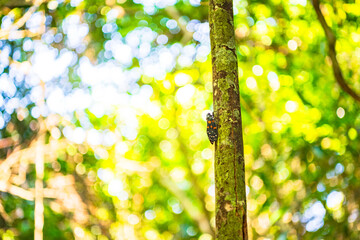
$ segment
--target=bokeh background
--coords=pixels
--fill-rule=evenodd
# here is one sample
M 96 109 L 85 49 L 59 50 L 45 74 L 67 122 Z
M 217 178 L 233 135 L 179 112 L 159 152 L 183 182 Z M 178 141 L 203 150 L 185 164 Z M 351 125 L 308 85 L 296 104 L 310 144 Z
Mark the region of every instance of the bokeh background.
M 0 236 L 4 239 L 33 239 L 36 230 L 47 239 L 165 239 L 214 239 L 214 198 L 213 147 L 207 139 L 204 116 L 212 107 L 211 65 L 208 16 L 208 2 L 197 0 L 96 0 L 0 0 L 0 7 L 0 211 Z M 339 87 L 334 79 L 325 36 L 310 0 L 234 1 L 234 19 L 238 58 L 246 170 L 249 239 L 360 239 L 359 203 L 360 191 L 359 126 L 360 122 L 359 105 Z M 320 5 L 322 13 L 337 38 L 337 58 L 349 87 L 360 93 L 360 1 L 323 0 Z M 43 216 L 45 225 L 34 226 L 35 219 L 40 222 Z

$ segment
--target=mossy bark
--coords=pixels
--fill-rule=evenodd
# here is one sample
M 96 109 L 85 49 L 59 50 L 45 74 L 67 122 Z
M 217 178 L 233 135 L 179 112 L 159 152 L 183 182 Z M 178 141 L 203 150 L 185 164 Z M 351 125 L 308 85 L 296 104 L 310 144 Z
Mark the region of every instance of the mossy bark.
M 245 174 L 243 148 L 242 123 L 241 117 L 237 58 L 235 50 L 235 42 L 233 18 L 233 4 L 232 0 L 210 0 L 209 8 L 210 6 L 209 16 L 212 60 L 213 68 L 213 92 L 215 117 L 218 125 L 218 133 L 219 137 L 215 146 L 215 175 L 216 197 L 216 239 L 223 240 L 230 240 L 247 239 L 246 199 L 245 182 Z

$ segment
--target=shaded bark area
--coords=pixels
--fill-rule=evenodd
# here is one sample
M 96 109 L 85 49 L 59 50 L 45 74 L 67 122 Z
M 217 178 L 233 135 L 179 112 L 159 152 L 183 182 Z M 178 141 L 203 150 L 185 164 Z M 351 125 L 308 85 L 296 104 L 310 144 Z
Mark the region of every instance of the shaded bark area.
M 213 93 L 215 118 L 217 122 L 219 134 L 218 140 L 215 145 L 215 175 L 216 197 L 216 239 L 227 240 L 247 239 L 246 203 L 245 176 L 243 149 L 242 124 L 240 105 L 237 58 L 235 50 L 235 40 L 233 20 L 233 4 L 232 0 L 210 0 L 210 9 L 209 16 L 212 60 L 213 68 Z

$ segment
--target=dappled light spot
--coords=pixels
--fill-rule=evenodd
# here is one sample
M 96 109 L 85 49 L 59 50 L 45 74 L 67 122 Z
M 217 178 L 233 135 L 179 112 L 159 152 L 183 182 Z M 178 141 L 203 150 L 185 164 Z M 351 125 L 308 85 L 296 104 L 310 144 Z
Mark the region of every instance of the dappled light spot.
M 161 150 L 164 152 L 170 152 L 172 147 L 172 145 L 170 141 L 164 140 L 162 141 L 161 141 L 159 145 Z
M 249 89 L 253 90 L 257 89 L 257 83 L 255 79 L 256 78 L 250 77 L 249 76 L 246 80 L 246 85 Z
M 25 24 L 28 29 L 32 32 L 37 32 L 42 25 L 45 20 L 45 16 L 44 16 L 43 12 L 37 12 L 33 14 Z
M 255 25 L 255 29 L 256 33 L 260 35 L 267 34 L 269 29 L 268 28 L 267 24 L 264 21 L 260 20 L 261 21 L 257 21 Z
M 331 139 L 327 137 L 325 139 L 324 137 L 321 141 L 321 146 L 323 149 L 327 149 L 330 148 L 331 144 Z
M 181 204 L 177 203 L 173 205 L 172 206 L 172 211 L 176 214 L 180 214 L 184 211 L 183 210 L 180 205 Z
M 57 127 L 53 127 L 51 130 L 51 136 L 55 139 L 59 139 L 61 137 L 61 133 L 59 129 Z
M 288 43 L 288 48 L 293 51 L 295 51 L 296 50 L 298 46 L 296 41 L 294 40 L 289 40 Z
M 326 200 L 326 204 L 327 208 L 333 211 L 335 211 L 341 208 L 342 204 L 345 199 L 345 197 L 343 193 L 338 191 L 333 191 L 327 196 Z
M 199 238 L 199 240 L 212 240 L 213 239 L 211 235 L 206 233 L 204 234 L 202 234 Z M 194 1 L 198 1 L 196 0 L 191 0 Z
M 275 91 L 279 90 L 280 86 L 280 82 L 279 82 L 277 74 L 274 72 L 270 71 L 267 76 L 269 83 L 269 84 L 273 91 Z
M 165 130 L 169 128 L 170 124 L 169 120 L 165 118 L 163 118 L 158 121 L 158 125 L 161 129 Z
M 75 171 L 80 175 L 82 175 L 86 173 L 86 169 L 84 165 L 82 163 L 78 163 L 76 166 Z M 58 168 L 59 170 L 61 169 L 59 168 Z M 55 171 L 55 168 L 54 169 Z
M 74 232 L 76 236 L 80 238 L 84 238 L 85 234 L 84 230 L 83 229 L 79 227 L 75 227 Z
M 105 148 L 98 146 L 94 148 L 94 154 L 95 158 L 99 160 L 101 159 L 105 160 L 109 158 L 109 154 L 107 150 Z
M 270 226 L 270 222 L 269 215 L 267 212 L 262 212 L 253 222 L 253 227 L 254 227 L 256 232 L 260 234 L 265 233 Z
M 285 110 L 290 113 L 292 113 L 296 111 L 297 111 L 298 107 L 298 103 L 294 101 L 289 100 L 289 101 L 286 102 L 285 106 Z
M 201 156 L 205 159 L 211 159 L 213 156 L 213 152 L 210 148 L 206 148 L 201 152 Z
M 336 114 L 341 120 L 345 115 L 345 110 L 341 107 L 339 107 L 336 112 Z
M 186 174 L 187 174 L 185 169 L 178 167 L 171 170 L 170 175 L 172 179 L 176 182 L 180 182 L 183 181 L 186 176 Z
M 201 0 L 189 0 L 190 4 L 195 7 L 200 6 L 201 2 Z
M 159 35 L 157 38 L 157 43 L 163 45 L 167 43 L 168 41 L 168 37 L 165 35 Z
M 324 185 L 325 184 L 319 183 L 317 186 L 317 191 L 320 192 L 324 192 L 326 189 Z
M 296 5 L 300 5 L 304 7 L 307 5 L 307 0 L 290 0 L 290 4 Z
M 150 240 L 155 240 L 159 239 L 159 236 L 157 231 L 152 229 L 153 230 L 149 230 L 145 232 L 145 237 Z
M 150 209 L 151 210 L 147 210 L 145 211 L 145 215 L 146 219 L 151 220 L 155 219 L 156 215 L 155 211 L 154 211 Z
M 277 169 L 275 176 L 275 181 L 279 183 L 283 182 L 285 180 L 289 177 L 290 173 L 288 169 L 286 168 L 285 164 L 283 164 L 279 163 L 276 167 L 276 171 Z
M 256 200 L 254 199 L 249 199 L 247 203 L 247 210 L 251 212 L 255 212 L 257 209 L 258 205 Z
M 193 173 L 197 175 L 201 174 L 205 171 L 205 167 L 204 163 L 200 160 L 195 160 L 195 162 L 191 165 L 191 169 Z
M 190 102 L 192 99 L 194 95 L 196 90 L 194 86 L 189 84 L 186 85 L 186 86 L 179 88 L 179 89 L 176 93 L 176 100 L 182 105 L 186 106 L 190 106 Z
M 302 215 L 301 220 L 302 223 L 306 224 L 306 231 L 310 232 L 314 232 L 316 231 L 324 225 L 324 219 L 326 212 L 325 208 L 324 207 L 320 201 L 316 201 L 316 202 L 312 204 L 306 209 L 304 214 Z
M 208 189 L 207 193 L 210 195 L 210 196 L 215 197 L 215 186 L 213 183 Z
M 252 177 L 250 183 L 251 187 L 258 191 L 259 190 L 262 188 L 264 184 L 263 183 L 262 179 L 259 177 L 255 175 L 255 176 Z
M 186 233 L 190 236 L 195 236 L 198 232 L 199 231 L 195 231 L 197 230 L 192 226 L 191 226 L 187 228 Z
M 167 130 L 166 135 L 167 138 L 172 139 L 177 139 L 177 138 L 179 135 L 178 131 L 174 128 L 169 128 L 171 129 Z
M 124 189 L 123 191 L 123 185 L 122 181 L 118 179 L 113 179 L 115 180 L 111 180 L 108 186 L 108 192 L 111 196 L 115 196 L 119 198 L 119 200 L 126 201 L 124 200 L 128 200 L 129 195 L 128 194 Z
M 253 73 L 257 76 L 261 76 L 263 73 L 263 68 L 259 65 L 254 65 L 252 69 Z
M 116 153 L 122 155 L 129 151 L 129 147 L 127 143 L 128 142 L 120 141 L 122 142 L 117 142 L 115 148 Z
M 279 122 L 276 122 L 272 124 L 272 131 L 275 133 L 279 133 L 283 128 L 283 124 Z
M 351 223 L 355 222 L 356 220 L 359 216 L 359 211 L 358 209 L 354 209 L 351 213 L 349 217 L 348 216 L 348 221 Z
M 80 18 L 78 15 L 69 15 L 63 22 L 62 26 L 67 37 L 66 43 L 69 48 L 73 48 L 74 49 L 78 47 L 79 47 L 79 45 L 83 43 L 83 41 L 84 37 L 88 34 L 89 30 L 89 26 L 85 23 L 81 23 Z
M 350 128 L 348 132 L 348 135 L 351 140 L 355 140 L 356 139 L 358 134 L 356 130 L 354 128 Z
M 112 132 L 108 130 L 105 130 L 102 135 L 103 135 L 103 139 L 102 144 L 104 146 L 109 147 L 113 146 L 116 142 L 117 140 L 117 136 Z
M 134 214 L 130 214 L 128 217 L 128 222 L 133 225 L 135 225 L 139 223 L 140 222 L 140 218 L 138 216 Z
M 189 83 L 191 83 L 192 79 L 191 76 L 185 73 L 179 72 L 181 73 L 176 74 L 175 77 L 175 82 L 177 86 L 183 86 Z
M 272 44 L 272 40 L 269 36 L 265 35 L 264 34 L 261 38 L 261 42 L 266 46 L 270 46 Z
M 103 181 L 106 183 L 108 183 L 113 179 L 114 175 L 111 169 L 107 169 L 99 168 L 97 172 L 98 177 Z
M 290 223 L 292 220 L 292 213 L 288 212 L 287 212 L 283 215 L 282 220 L 285 224 L 286 224 Z
M 266 158 L 271 158 L 272 156 L 272 151 L 273 151 L 271 146 L 268 144 L 264 144 L 261 148 L 261 154 Z
M 70 140 L 71 140 L 78 144 L 83 143 L 85 139 L 86 135 L 86 133 L 83 128 L 77 127 L 73 132 Z

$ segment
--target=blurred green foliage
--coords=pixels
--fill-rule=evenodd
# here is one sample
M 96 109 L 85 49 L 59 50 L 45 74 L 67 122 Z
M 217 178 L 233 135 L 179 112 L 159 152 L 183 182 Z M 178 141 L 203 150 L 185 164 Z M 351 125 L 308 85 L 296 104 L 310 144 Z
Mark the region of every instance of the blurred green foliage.
M 21 4 L 17 7 L 4 4 L 1 9 L 0 78 L 0 156 L 2 160 L 0 167 L 0 234 L 3 239 L 32 239 L 34 230 L 34 203 L 31 199 L 35 184 L 34 147 L 41 124 L 46 130 L 46 140 L 42 143 L 45 150 L 44 239 L 213 239 L 214 213 L 213 146 L 208 142 L 203 117 L 212 106 L 211 65 L 207 19 L 208 3 L 194 0 L 131 1 L 127 0 L 51 0 L 41 2 L 29 19 L 18 28 L 13 28 L 30 8 Z M 360 119 L 358 104 L 339 87 L 333 77 L 325 36 L 310 2 L 305 0 L 236 1 L 234 7 L 245 151 L 249 235 L 251 239 L 358 239 L 360 228 L 358 199 L 360 192 L 359 143 L 358 139 Z M 337 38 L 337 57 L 349 86 L 360 93 L 360 47 L 360 2 L 321 1 L 321 10 Z M 6 167 L 4 163 L 15 156 L 16 161 Z M 45 106 L 40 104 L 44 94 Z

